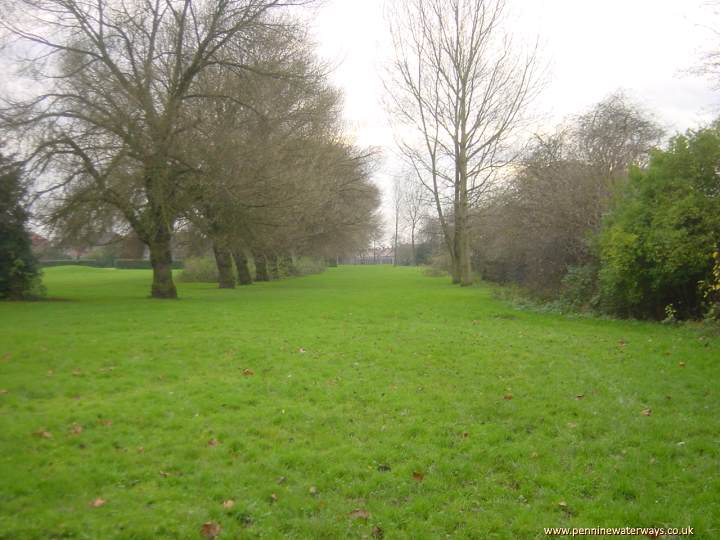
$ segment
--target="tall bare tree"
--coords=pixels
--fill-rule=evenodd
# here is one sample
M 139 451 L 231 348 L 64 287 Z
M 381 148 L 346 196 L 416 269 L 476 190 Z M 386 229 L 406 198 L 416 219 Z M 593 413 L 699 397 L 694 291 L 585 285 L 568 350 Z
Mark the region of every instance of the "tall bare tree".
M 402 216 L 404 200 L 404 195 L 406 187 L 406 180 L 404 176 L 395 176 L 393 179 L 391 197 L 394 224 L 393 245 L 393 265 L 397 267 L 398 261 L 398 245 L 399 229 Z
M 537 46 L 516 55 L 511 35 L 502 26 L 505 9 L 505 0 L 400 0 L 394 3 L 390 16 L 390 30 L 395 50 L 395 57 L 386 81 L 391 109 L 396 124 L 401 152 L 416 172 L 418 179 L 432 194 L 451 260 L 453 282 L 468 286 L 472 282 L 469 248 L 469 214 L 472 204 L 489 191 L 498 171 L 512 159 L 511 146 L 529 103 L 539 88 Z
M 409 229 L 410 233 L 412 260 L 413 265 L 417 266 L 417 260 L 416 239 L 419 226 L 426 216 L 427 204 L 427 200 L 426 191 L 420 182 L 415 181 L 412 175 L 407 178 L 403 196 L 403 217 L 406 224 Z
M 53 168 L 53 183 L 45 189 L 61 192 L 60 206 L 103 206 L 117 209 L 149 249 L 153 270 L 152 297 L 174 299 L 177 295 L 171 272 L 171 237 L 178 215 L 187 204 L 188 187 L 196 180 L 194 164 L 186 161 L 178 141 L 192 131 L 195 120 L 188 111 L 193 101 L 209 99 L 198 91 L 197 83 L 202 74 L 221 70 L 242 74 L 246 69 L 244 49 L 258 29 L 272 27 L 265 18 L 269 11 L 306 3 L 310 0 L 150 0 L 143 2 L 116 0 L 7 0 L 0 26 L 4 34 L 22 41 L 29 54 L 22 65 L 40 81 L 41 92 L 29 98 L 7 101 L 0 114 L 1 122 L 33 145 L 25 163 L 30 172 L 41 173 Z M 224 96 L 211 96 L 220 101 Z

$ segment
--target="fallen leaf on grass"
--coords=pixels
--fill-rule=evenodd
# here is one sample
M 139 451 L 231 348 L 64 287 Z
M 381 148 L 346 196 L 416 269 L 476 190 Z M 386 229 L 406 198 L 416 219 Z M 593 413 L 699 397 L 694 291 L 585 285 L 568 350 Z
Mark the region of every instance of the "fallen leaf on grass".
M 52 434 L 48 431 L 44 430 L 39 430 L 34 432 L 33 431 L 33 435 L 37 437 L 44 438 L 52 438 Z
M 72 425 L 70 429 L 70 433 L 76 435 L 81 434 L 83 431 L 83 427 L 80 425 L 76 423 Z
M 424 480 L 424 475 L 422 472 L 418 471 L 414 471 L 412 475 L 414 480 L 418 482 L 420 482 Z
M 201 535 L 206 539 L 211 540 L 217 537 L 220 533 L 222 529 L 219 523 L 213 522 L 207 522 L 202 525 L 200 531 Z
M 8 393 L 8 390 L 6 389 L 0 389 L 0 395 L 4 395 Z
M 102 425 L 108 427 L 112 426 L 113 423 L 112 420 L 106 419 L 102 419 L 98 422 Z
M 565 501 L 562 501 L 558 503 L 558 505 L 563 512 L 571 516 L 575 514 L 575 513 L 568 505 Z
M 306 349 L 305 349 L 301 347 L 302 348 L 299 348 L 298 352 L 302 354 L 302 353 L 306 353 Z
M 101 498 L 97 498 L 92 501 L 88 504 L 92 507 L 97 508 L 105 505 L 107 501 Z
M 513 399 L 513 395 L 510 393 L 506 393 L 503 397 L 504 400 L 511 400 Z
M 234 507 L 235 506 L 235 502 L 232 500 L 227 500 L 222 503 L 223 508 L 228 509 L 230 509 Z
M 355 519 L 360 519 L 365 520 L 369 519 L 370 515 L 371 514 L 367 511 L 363 509 L 356 509 L 349 513 L 350 518 Z
M 576 395 L 575 399 L 577 400 L 581 400 L 585 397 L 584 394 L 579 394 L 577 395 Z
M 80 376 L 82 375 L 82 371 L 79 369 L 75 369 L 72 371 L 72 375 L 75 376 Z
M 685 365 L 685 362 L 679 362 L 679 367 L 685 367 L 686 363 Z
M 383 539 L 384 537 L 384 531 L 379 525 L 375 525 L 372 530 L 372 537 L 378 539 Z
M 145 448 L 141 446 L 137 448 L 138 453 L 142 453 L 141 454 L 145 452 Z
M 276 503 L 278 500 L 278 496 L 274 493 L 272 493 L 270 497 L 270 502 L 272 503 Z
M 311 486 L 309 489 L 309 491 L 310 495 L 315 496 L 317 496 L 318 492 L 317 488 L 315 486 Z
M 463 432 L 462 435 L 463 438 L 468 438 L 469 436 L 469 432 Z
M 646 408 L 641 411 L 641 414 L 645 416 L 650 416 L 652 412 L 653 411 L 649 408 Z
M 215 447 L 219 445 L 220 443 L 220 441 L 215 438 L 211 438 L 208 442 L 207 445 L 210 447 Z
M 254 371 L 248 368 L 247 368 L 243 370 L 242 374 L 245 376 L 252 376 L 255 374 Z

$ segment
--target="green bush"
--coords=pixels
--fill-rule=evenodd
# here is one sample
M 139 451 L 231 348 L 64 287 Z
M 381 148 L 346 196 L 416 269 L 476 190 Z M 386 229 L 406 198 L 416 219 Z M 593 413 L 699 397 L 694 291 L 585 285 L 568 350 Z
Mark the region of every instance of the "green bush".
M 597 307 L 598 300 L 597 293 L 598 268 L 595 265 L 589 264 L 581 266 L 569 266 L 565 275 L 562 280 L 559 299 L 562 306 L 574 310 L 587 311 Z
M 116 268 L 121 269 L 151 269 L 152 266 L 149 260 L 141 259 L 116 259 L 114 264 Z
M 34 298 L 44 293 L 40 284 L 40 274 L 36 259 L 31 250 L 31 240 L 26 227 L 29 216 L 25 206 L 26 189 L 22 179 L 21 170 L 0 154 L 0 298 L 19 300 Z
M 443 251 L 442 253 L 433 255 L 430 260 L 430 265 L 425 268 L 423 272 L 426 276 L 435 277 L 447 276 L 450 272 L 451 261 L 449 255 Z
M 199 282 L 210 283 L 218 281 L 218 275 L 216 263 L 213 257 L 190 257 L 184 260 L 183 269 L 179 276 L 178 280 L 185 282 Z
M 41 267 L 72 266 L 77 266 L 100 267 L 107 266 L 95 259 L 57 259 L 55 260 L 42 260 L 38 262 Z M 113 265 L 106 265 L 111 266 Z
M 673 138 L 668 151 L 654 151 L 647 170 L 631 170 L 627 190 L 605 222 L 600 238 L 600 268 L 599 275 L 600 301 L 603 309 L 615 315 L 662 320 L 667 317 L 667 308 L 671 305 L 674 315 L 681 319 L 703 317 L 704 293 L 701 284 L 712 282 L 713 255 L 720 244 L 720 178 L 717 173 L 720 162 L 720 129 L 713 127 Z
M 317 258 L 302 256 L 295 259 L 295 267 L 299 276 L 322 273 L 326 270 L 326 265 L 324 260 Z
M 152 269 L 152 266 L 150 260 L 142 259 L 116 259 L 114 264 L 115 268 L 122 269 Z M 172 266 L 173 269 L 183 269 L 183 261 L 173 261 Z

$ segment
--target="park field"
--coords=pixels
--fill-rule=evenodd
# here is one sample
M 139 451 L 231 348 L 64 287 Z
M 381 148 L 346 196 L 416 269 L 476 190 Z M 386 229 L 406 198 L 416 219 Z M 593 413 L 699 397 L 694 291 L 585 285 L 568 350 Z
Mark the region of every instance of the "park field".
M 161 538 L 241 538 L 451 538 L 544 539 L 543 527 L 694 527 L 694 538 L 720 538 L 720 339 L 700 327 L 580 318 L 518 310 L 495 298 L 489 286 L 453 287 L 446 278 L 431 278 L 412 268 L 345 266 L 317 275 L 221 291 L 211 284 L 179 284 L 180 301 L 147 300 L 151 274 L 147 271 L 60 267 L 44 272 L 51 302 L 0 303 L 0 539 L 84 538 L 156 539 Z

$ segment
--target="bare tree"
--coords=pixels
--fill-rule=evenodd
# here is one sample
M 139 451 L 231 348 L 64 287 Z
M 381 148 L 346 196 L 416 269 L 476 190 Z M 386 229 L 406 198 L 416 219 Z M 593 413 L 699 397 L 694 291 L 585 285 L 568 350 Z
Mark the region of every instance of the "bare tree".
M 393 246 L 393 266 L 397 266 L 398 262 L 398 245 L 399 227 L 403 208 L 406 185 L 405 177 L 401 176 L 396 176 L 393 178 L 392 189 L 392 205 L 394 225 Z
M 23 42 L 30 53 L 23 64 L 41 82 L 42 94 L 7 102 L 0 114 L 0 121 L 33 147 L 25 162 L 30 172 L 42 173 L 52 169 L 54 182 L 45 189 L 61 193 L 60 206 L 105 206 L 117 209 L 149 249 L 153 270 L 152 297 L 173 299 L 178 295 L 172 278 L 170 241 L 178 215 L 189 204 L 188 187 L 196 180 L 194 163 L 187 162 L 177 141 L 193 129 L 195 118 L 187 112 L 194 100 L 222 100 L 224 96 L 209 96 L 198 93 L 197 80 L 208 72 L 225 70 L 240 74 L 246 70 L 244 48 L 258 30 L 270 30 L 278 24 L 266 25 L 266 15 L 270 10 L 309 2 L 304 0 L 152 0 L 145 2 L 128 2 L 120 0 L 9 0 L 0 28 L 6 34 Z
M 512 159 L 511 145 L 529 103 L 538 89 L 537 46 L 522 54 L 515 54 L 512 38 L 502 27 L 505 5 L 504 0 L 402 0 L 393 4 L 394 9 L 390 15 L 390 29 L 396 54 L 386 84 L 399 138 L 400 150 L 415 171 L 418 179 L 432 194 L 452 263 L 452 282 L 468 286 L 472 282 L 469 251 L 469 213 L 471 205 L 489 191 L 498 171 Z
M 426 192 L 423 185 L 415 180 L 410 176 L 406 181 L 403 200 L 404 208 L 403 217 L 410 231 L 410 235 L 412 255 L 412 264 L 416 266 L 417 262 L 416 237 L 420 225 L 422 221 L 426 216 L 427 203 Z

